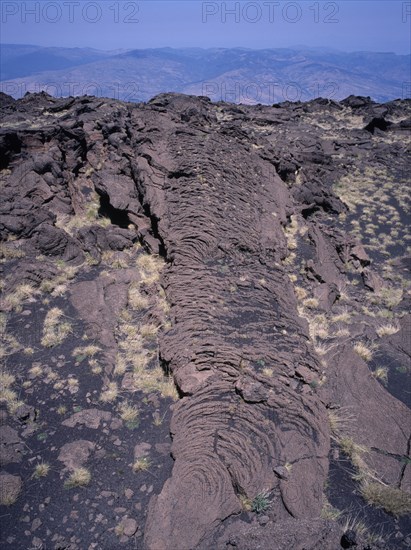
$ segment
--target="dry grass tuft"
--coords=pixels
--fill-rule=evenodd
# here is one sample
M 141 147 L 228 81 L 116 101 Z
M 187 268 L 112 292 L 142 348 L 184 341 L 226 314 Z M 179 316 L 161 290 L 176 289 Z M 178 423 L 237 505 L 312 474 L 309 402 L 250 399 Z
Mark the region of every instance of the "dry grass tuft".
M 146 295 L 144 287 L 158 282 L 161 269 L 166 265 L 160 257 L 143 253 L 138 256 L 136 263 L 140 271 L 141 280 L 139 284 L 131 284 L 128 291 L 128 307 L 121 311 L 116 333 L 118 344 L 118 352 L 114 372 L 115 377 L 123 376 L 127 373 L 131 387 L 131 391 L 158 392 L 164 397 L 169 397 L 174 400 L 178 399 L 178 393 L 173 380 L 165 375 L 158 362 L 156 341 L 160 327 L 164 325 L 166 321 L 161 319 L 157 324 L 150 322 L 150 317 L 142 319 L 134 314 L 134 311 L 142 311 L 153 306 L 167 315 L 169 308 L 163 289 L 158 285 L 150 291 L 150 296 Z M 119 409 L 120 413 L 127 416 L 130 405 L 126 404 L 123 412 Z M 131 408 L 130 415 L 134 415 L 137 409 Z M 107 391 L 102 394 L 107 395 Z
M 345 338 L 350 336 L 350 332 L 348 328 L 339 328 L 334 334 L 336 337 L 341 338 Z
M 42 462 L 36 465 L 34 469 L 33 477 L 38 479 L 47 476 L 50 470 L 50 466 L 48 463 Z
M 19 494 L 11 488 L 8 484 L 4 483 L 3 482 L 0 486 L 0 506 L 11 506 L 16 503 L 17 499 L 18 501 Z
M 15 381 L 15 376 L 11 374 L 6 370 L 3 367 L 0 373 L 0 392 L 5 389 L 9 388 Z
M 71 474 L 64 484 L 65 488 L 70 488 L 87 486 L 91 480 L 91 474 L 89 470 L 83 467 L 81 467 L 73 470 Z
M 64 322 L 61 320 L 64 314 L 62 310 L 56 307 L 49 310 L 45 318 L 43 329 L 43 336 L 41 340 L 42 345 L 46 347 L 53 347 L 61 344 L 70 333 L 72 329 L 70 322 Z
M 368 301 L 372 304 L 379 306 L 381 308 L 385 308 L 391 310 L 401 303 L 404 293 L 402 288 L 388 287 L 384 287 L 379 291 L 375 293 L 368 295 Z
M 122 252 L 114 251 L 105 251 L 102 255 L 102 261 L 106 264 L 115 269 L 125 269 L 129 267 L 130 263 L 130 256 L 127 252 L 121 251 Z
M 126 372 L 128 368 L 128 364 L 126 358 L 121 354 L 117 354 L 116 359 L 114 370 L 114 376 L 123 376 Z
M 2 301 L 2 308 L 7 311 L 21 312 L 23 303 L 28 300 L 33 301 L 34 297 L 40 292 L 31 285 L 27 284 L 21 284 L 16 287 L 13 292 L 5 296 L 5 297 Z
M 118 398 L 119 394 L 119 390 L 118 386 L 116 382 L 109 382 L 107 386 L 106 390 L 103 391 L 100 397 L 100 400 L 105 403 L 110 403 L 114 401 Z
M 93 359 L 93 358 L 88 361 L 88 362 L 91 369 L 91 372 L 95 375 L 101 374 L 103 370 L 102 366 L 99 363 L 97 359 Z
M 165 264 L 162 258 L 158 256 L 145 254 L 141 254 L 137 259 L 136 264 L 140 271 L 141 282 L 149 286 L 158 282 L 160 278 L 160 274 Z
M 341 437 L 339 436 L 336 440 L 342 451 L 349 458 L 353 465 L 356 469 L 357 473 L 353 478 L 362 482 L 363 480 L 375 476 L 368 467 L 363 457 L 363 456 L 370 451 L 365 447 L 357 443 L 350 437 L 345 436 Z
M 79 383 L 79 380 L 76 378 L 71 376 L 71 377 L 68 378 L 67 381 L 68 386 L 72 388 L 77 387 Z
M 329 423 L 332 435 L 335 440 L 338 441 L 343 438 L 343 434 L 347 434 L 354 425 L 356 420 L 353 414 L 345 407 L 342 407 L 338 409 L 328 409 L 328 415 Z
M 316 353 L 320 356 L 325 356 L 334 346 L 333 344 L 315 343 L 314 345 L 314 349 Z
M 372 373 L 375 378 L 381 381 L 384 385 L 388 383 L 388 368 L 386 367 L 377 367 Z
M 140 332 L 141 336 L 145 339 L 151 340 L 156 338 L 158 333 L 159 327 L 154 324 L 150 323 L 151 324 L 145 324 L 140 326 Z
M 319 303 L 318 299 L 314 298 L 307 298 L 303 300 L 303 306 L 309 309 L 314 309 L 318 307 L 319 305 Z
M 252 500 L 245 495 L 244 494 L 240 494 L 239 497 L 242 509 L 248 512 L 251 512 L 252 508 Z
M 159 256 L 155 255 L 143 254 L 145 253 L 139 255 L 136 262 L 137 266 L 141 269 L 149 273 L 157 272 L 161 271 L 164 266 L 164 260 Z
M 94 191 L 89 195 L 88 200 L 85 204 L 82 212 L 76 212 L 75 216 L 61 215 L 61 214 L 57 216 L 56 226 L 62 228 L 71 235 L 74 235 L 78 229 L 96 224 L 105 227 L 109 226 L 111 222 L 108 218 L 103 217 L 99 215 L 100 203 L 100 199 L 97 193 Z
M 178 390 L 177 390 L 176 386 L 172 377 L 163 377 L 159 384 L 159 389 L 160 393 L 163 398 L 170 398 L 174 400 L 172 401 L 177 401 L 179 398 Z
M 367 503 L 377 507 L 382 508 L 387 512 L 397 516 L 403 516 L 411 513 L 411 495 L 400 489 L 377 482 L 367 482 L 362 484 L 361 489 L 361 494 Z
M 318 315 L 306 320 L 308 320 L 310 337 L 315 342 L 317 338 L 322 339 L 326 339 L 329 335 L 329 323 L 325 315 Z
M 6 261 L 24 257 L 26 252 L 16 247 L 16 244 L 12 242 L 8 243 L 0 243 L 0 260 L 2 263 Z
M 7 334 L 6 329 L 7 322 L 6 321 L 6 316 L 0 313 L 0 360 L 4 360 L 7 356 L 18 351 L 22 347 L 15 337 L 10 334 Z
M 343 437 L 339 439 L 339 444 L 343 452 L 352 459 L 356 455 L 361 455 L 369 451 L 366 448 L 354 442 L 354 440 L 350 437 Z
M 33 363 L 33 365 L 29 370 L 30 377 L 35 378 L 36 378 L 42 375 L 44 371 L 42 366 L 38 363 Z
M 381 326 L 377 328 L 376 332 L 379 337 L 388 336 L 395 334 L 399 332 L 400 328 L 397 324 L 389 323 L 386 324 Z
M 90 344 L 91 345 L 81 347 L 77 347 L 73 350 L 72 355 L 76 357 L 78 356 L 81 357 L 86 357 L 91 358 L 101 351 L 100 347 L 96 345 Z
M 307 297 L 307 293 L 305 289 L 303 287 L 299 286 L 295 286 L 294 289 L 296 296 L 298 300 L 303 300 Z
M 134 462 L 133 466 L 133 470 L 134 472 L 145 471 L 149 469 L 151 465 L 151 460 L 147 457 L 140 457 Z
M 127 401 L 123 401 L 118 407 L 121 419 L 125 422 L 132 422 L 136 421 L 139 415 L 139 410 L 136 406 L 131 404 Z
M 354 350 L 363 360 L 367 362 L 371 360 L 373 356 L 373 354 L 371 348 L 361 342 L 359 342 L 354 345 Z
M 63 262 L 60 273 L 51 279 L 44 279 L 40 285 L 40 291 L 50 293 L 53 297 L 62 296 L 65 294 L 68 289 L 68 282 L 74 278 L 78 270 L 78 268 L 70 266 L 65 266 Z
M 138 287 L 132 286 L 128 292 L 128 302 L 131 308 L 136 311 L 140 311 L 148 308 L 150 302 L 147 296 L 142 295 Z
M 350 321 L 351 317 L 351 313 L 346 309 L 345 309 L 340 312 L 340 313 L 333 316 L 332 318 L 332 322 L 335 323 L 336 323 L 340 322 L 347 323 Z
M 323 506 L 320 518 L 332 521 L 336 521 L 341 518 L 342 514 L 342 512 L 336 508 L 331 505 L 327 500 Z
M 368 533 L 368 529 L 364 523 L 357 518 L 350 516 L 348 516 L 345 520 L 342 525 L 343 529 L 344 532 L 351 531 L 353 531 L 359 535 L 365 537 L 367 537 Z
M 10 414 L 14 414 L 15 411 L 24 403 L 18 399 L 17 393 L 13 390 L 11 388 L 15 381 L 15 377 L 9 373 L 3 368 L 0 372 L 0 402 L 5 404 Z

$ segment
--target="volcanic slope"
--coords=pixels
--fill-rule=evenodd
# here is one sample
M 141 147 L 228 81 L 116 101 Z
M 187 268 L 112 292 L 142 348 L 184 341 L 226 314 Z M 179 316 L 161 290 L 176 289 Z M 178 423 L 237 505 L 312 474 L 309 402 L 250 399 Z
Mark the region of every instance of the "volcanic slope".
M 163 93 L 146 104 L 130 104 L 92 97 L 55 99 L 45 94 L 29 94 L 17 101 L 3 95 L 0 139 L 2 194 L 1 214 L 3 287 L 2 316 L 4 368 L 2 372 L 2 465 L 2 500 L 7 518 L 2 543 L 21 548 L 31 545 L 70 544 L 70 548 L 138 547 L 150 550 L 226 548 L 337 548 L 356 541 L 365 548 L 405 548 L 409 541 L 407 516 L 410 512 L 409 280 L 407 234 L 411 102 L 398 100 L 380 106 L 367 98 L 351 97 L 339 103 L 329 100 L 250 107 L 211 102 L 206 98 Z M 43 488 L 61 495 L 61 506 L 49 508 L 62 525 L 51 527 L 51 512 L 33 518 L 49 496 Z M 345 464 L 352 487 L 341 500 L 338 467 Z M 350 507 L 363 508 L 369 504 L 368 528 L 348 515 Z M 30 477 L 29 464 L 44 464 L 45 453 L 53 478 L 39 468 Z M 40 502 L 33 491 L 33 479 L 45 478 Z M 96 510 L 83 519 L 73 535 L 78 516 L 91 507 Z M 19 517 L 32 522 L 22 538 Z M 120 499 L 112 513 L 107 511 L 114 494 Z M 372 522 L 387 526 L 375 535 Z M 37 444 L 47 439 L 48 450 Z M 82 487 L 72 498 L 72 487 Z

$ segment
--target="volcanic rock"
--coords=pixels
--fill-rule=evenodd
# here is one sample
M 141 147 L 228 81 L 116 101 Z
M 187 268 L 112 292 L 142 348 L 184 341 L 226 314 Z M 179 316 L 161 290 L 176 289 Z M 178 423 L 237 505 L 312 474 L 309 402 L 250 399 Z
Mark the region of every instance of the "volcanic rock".
M 140 471 L 117 483 L 147 497 L 145 504 L 135 503 L 136 520 L 125 516 L 117 532 L 132 538 L 140 526 L 144 550 L 203 550 L 207 548 L 336 549 L 345 538 L 338 522 L 318 519 L 323 511 L 330 461 L 347 440 L 360 449 L 362 477 L 405 492 L 410 487 L 409 440 L 410 414 L 402 384 L 384 386 L 385 356 L 399 362 L 395 377 L 407 372 L 410 357 L 405 262 L 383 262 L 396 249 L 388 232 L 374 235 L 378 210 L 371 211 L 365 232 L 359 224 L 365 209 L 369 182 L 401 179 L 409 150 L 402 122 L 409 117 L 410 102 L 400 100 L 381 106 L 366 98 L 350 97 L 340 103 L 322 100 L 261 106 L 214 104 L 206 98 L 163 93 L 146 104 L 128 104 L 95 97 L 61 99 L 29 94 L 17 102 L 0 96 L 4 126 L 0 131 L 2 202 L 0 207 L 5 299 L 2 308 L 24 337 L 33 331 L 35 344 L 6 340 L 6 351 L 27 375 L 22 392 L 25 400 L 49 402 L 54 425 L 57 401 L 70 383 L 78 400 L 59 430 L 37 436 L 56 438 L 57 459 L 72 471 L 94 457 L 106 476 L 110 457 L 146 458 L 153 481 L 135 481 Z M 73 347 L 51 350 L 45 344 L 27 368 L 22 362 L 42 344 L 50 310 L 63 319 Z M 157 428 L 163 421 L 160 391 L 164 371 L 178 388 L 177 402 L 167 408 L 171 423 L 160 441 L 151 434 L 153 420 Z M 18 432 L 3 425 L 2 462 L 20 461 Z M 403 193 L 393 198 L 387 188 L 374 190 L 376 203 L 405 212 Z M 151 409 L 139 424 L 118 420 L 129 400 L 139 407 L 127 411 L 135 420 L 143 404 Z M 94 503 L 89 518 L 112 535 L 116 529 L 102 513 L 94 516 Z M 14 497 L 21 491 L 21 479 L 6 473 L 3 480 L 14 487 Z M 251 512 L 254 499 L 262 499 L 266 510 L 259 520 Z M 32 408 L 16 408 L 23 422 L 32 419 Z M 161 467 L 169 461 L 170 433 L 173 464 L 164 476 Z M 75 547 L 92 547 L 83 532 Z M 17 394 L 6 388 L 11 411 Z M 98 440 L 109 433 L 110 452 Z M 125 473 L 113 465 L 107 479 Z M 63 373 L 57 383 L 53 365 Z M 110 435 L 113 428 L 130 431 Z M 83 375 L 87 387 L 76 384 Z M 380 327 L 386 317 L 394 323 Z M 112 489 L 108 506 L 115 505 Z M 147 385 L 135 388 L 136 379 Z M 128 509 L 118 504 L 121 515 Z

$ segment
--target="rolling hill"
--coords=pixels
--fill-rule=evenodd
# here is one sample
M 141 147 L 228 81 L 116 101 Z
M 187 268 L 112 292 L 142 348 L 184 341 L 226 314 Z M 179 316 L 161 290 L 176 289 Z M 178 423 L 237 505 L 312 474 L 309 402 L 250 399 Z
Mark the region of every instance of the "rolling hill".
M 325 48 L 310 49 L 303 46 L 292 48 L 257 50 L 238 48 L 227 49 L 223 48 L 204 49 L 196 48 L 177 49 L 167 48 L 119 51 L 100 51 L 88 48 L 48 48 L 26 45 L 5 44 L 0 49 L 1 62 L 0 91 L 19 99 L 27 92 L 38 92 L 44 90 L 56 97 L 91 95 L 129 101 L 147 101 L 159 93 L 172 92 L 207 96 L 214 101 L 222 100 L 235 103 L 252 104 L 269 104 L 285 101 L 306 101 L 319 97 L 340 100 L 352 94 L 366 96 L 380 102 L 409 97 L 411 87 L 409 79 L 411 56 L 388 53 L 362 52 L 347 53 Z

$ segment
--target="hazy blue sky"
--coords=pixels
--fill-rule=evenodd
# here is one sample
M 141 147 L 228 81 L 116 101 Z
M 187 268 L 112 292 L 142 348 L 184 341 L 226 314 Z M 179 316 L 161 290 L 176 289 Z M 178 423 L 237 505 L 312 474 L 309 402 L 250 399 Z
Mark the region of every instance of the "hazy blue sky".
M 0 0 L 1 10 L 1 42 L 32 44 L 48 46 L 89 47 L 108 50 L 121 48 L 180 47 L 237 47 L 260 48 L 283 47 L 296 45 L 325 46 L 347 51 L 366 50 L 410 54 L 411 1 L 353 0 L 328 1 L 300 0 L 296 2 L 262 0 L 258 1 L 146 0 L 141 1 L 117 0 Z

